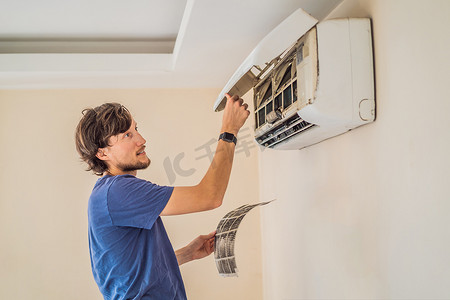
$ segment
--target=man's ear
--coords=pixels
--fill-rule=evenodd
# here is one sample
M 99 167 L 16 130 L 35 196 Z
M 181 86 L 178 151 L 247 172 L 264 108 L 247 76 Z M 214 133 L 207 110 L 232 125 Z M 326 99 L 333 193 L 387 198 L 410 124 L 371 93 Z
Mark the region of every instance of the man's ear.
M 108 152 L 106 148 L 99 148 L 96 155 L 97 158 L 103 161 L 105 161 L 109 159 L 108 154 Z

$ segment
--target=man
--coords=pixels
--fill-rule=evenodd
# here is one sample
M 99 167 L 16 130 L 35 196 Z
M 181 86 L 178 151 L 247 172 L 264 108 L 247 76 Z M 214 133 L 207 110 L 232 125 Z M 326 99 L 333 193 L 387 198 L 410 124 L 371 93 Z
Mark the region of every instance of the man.
M 222 203 L 229 179 L 233 160 L 237 133 L 249 115 L 248 107 L 240 97 L 227 95 L 227 102 L 223 116 L 221 133 L 213 161 L 200 183 L 189 187 L 176 187 L 158 186 L 148 181 L 137 178 L 137 170 L 147 168 L 151 163 L 145 151 L 146 140 L 140 135 L 135 121 L 125 107 L 116 103 L 107 103 L 95 108 L 85 110 L 76 130 L 76 148 L 81 157 L 88 165 L 88 171 L 92 170 L 99 178 L 94 187 L 88 204 L 89 245 L 93 275 L 105 299 L 187 299 L 179 268 L 181 264 L 208 256 L 213 250 L 215 232 L 197 237 L 188 245 L 174 252 L 165 230 L 160 216 L 176 215 L 210 210 L 219 207 Z

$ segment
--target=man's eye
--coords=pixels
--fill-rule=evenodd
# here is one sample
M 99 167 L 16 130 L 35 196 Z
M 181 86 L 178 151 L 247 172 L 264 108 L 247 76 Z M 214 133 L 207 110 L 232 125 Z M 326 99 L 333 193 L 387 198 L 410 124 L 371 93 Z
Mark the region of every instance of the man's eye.
M 135 130 L 138 131 L 138 127 L 135 127 Z
M 129 133 L 127 133 L 126 132 L 125 137 L 130 137 L 132 135 Z

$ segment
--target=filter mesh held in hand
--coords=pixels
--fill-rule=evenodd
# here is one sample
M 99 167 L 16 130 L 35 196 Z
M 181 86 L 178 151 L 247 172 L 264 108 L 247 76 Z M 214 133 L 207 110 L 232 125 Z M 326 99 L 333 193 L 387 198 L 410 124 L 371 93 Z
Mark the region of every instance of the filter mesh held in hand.
M 255 207 L 270 203 L 271 201 L 266 202 L 250 205 L 244 205 L 226 214 L 219 223 L 216 230 L 215 241 L 215 247 L 214 254 L 216 265 L 220 275 L 226 277 L 237 276 L 237 269 L 234 251 L 235 241 L 237 230 L 241 221 L 249 211 Z

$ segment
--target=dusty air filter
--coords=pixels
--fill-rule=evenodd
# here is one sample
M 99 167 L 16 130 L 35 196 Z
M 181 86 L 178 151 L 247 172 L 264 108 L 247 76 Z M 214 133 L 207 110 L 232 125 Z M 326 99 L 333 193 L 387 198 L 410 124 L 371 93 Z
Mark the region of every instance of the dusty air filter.
M 256 206 L 264 205 L 270 203 L 271 201 L 266 202 L 250 205 L 243 205 L 228 213 L 222 218 L 217 227 L 215 238 L 215 247 L 214 254 L 216 265 L 220 275 L 224 277 L 238 276 L 237 273 L 238 271 L 235 258 L 234 249 L 236 233 L 240 223 L 247 213 Z

